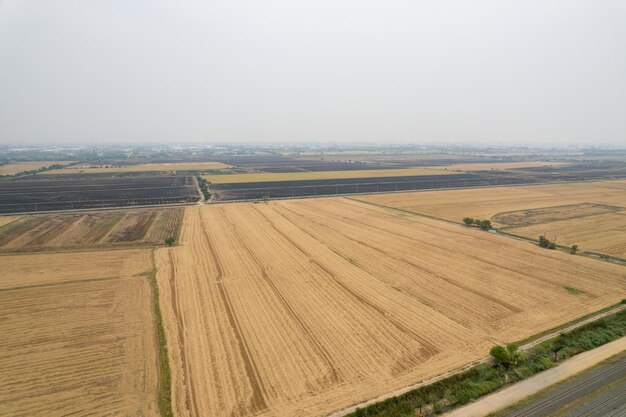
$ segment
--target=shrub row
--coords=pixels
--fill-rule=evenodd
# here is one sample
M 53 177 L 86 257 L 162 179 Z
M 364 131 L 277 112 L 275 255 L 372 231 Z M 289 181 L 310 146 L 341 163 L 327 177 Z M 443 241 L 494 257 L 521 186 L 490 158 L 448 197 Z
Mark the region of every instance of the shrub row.
M 205 200 L 209 200 L 211 196 L 211 194 L 208 190 L 208 186 L 209 182 L 205 179 L 203 178 L 199 175 L 197 175 L 196 178 L 198 182 L 200 189 L 204 196 Z

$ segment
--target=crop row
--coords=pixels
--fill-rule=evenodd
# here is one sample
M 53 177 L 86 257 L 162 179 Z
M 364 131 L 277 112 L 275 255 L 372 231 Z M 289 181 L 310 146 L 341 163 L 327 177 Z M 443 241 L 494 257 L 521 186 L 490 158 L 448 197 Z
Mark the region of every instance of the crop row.
M 229 184 L 217 184 L 209 186 L 211 191 L 220 200 L 245 200 L 267 198 L 283 198 L 349 194 L 372 193 L 453 188 L 476 187 L 500 185 L 534 184 L 541 181 L 537 179 L 521 177 L 486 177 L 468 174 L 459 175 L 377 178 L 363 178 L 332 180 L 306 181 L 293 181 Z
M 160 177 L 152 178 L 143 178 L 123 179 L 47 181 L 43 180 L 15 181 L 0 184 L 0 213 L 38 212 L 43 211 L 95 208 L 184 203 L 197 201 L 199 197 L 190 177 Z

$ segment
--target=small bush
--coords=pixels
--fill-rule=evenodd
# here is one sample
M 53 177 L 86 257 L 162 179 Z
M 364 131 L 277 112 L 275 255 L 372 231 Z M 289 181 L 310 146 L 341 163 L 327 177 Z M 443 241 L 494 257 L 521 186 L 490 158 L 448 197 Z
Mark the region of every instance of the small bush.
M 544 236 L 543 235 L 539 237 L 539 246 L 549 249 L 556 249 L 556 244 L 553 242 L 552 242 Z
M 576 245 L 572 245 L 570 249 L 570 253 L 572 254 L 576 254 L 576 253 L 578 249 L 578 245 L 574 244 Z
M 482 220 L 480 223 L 480 228 L 483 230 L 488 230 L 492 228 L 490 220 Z
M 465 224 L 465 225 L 469 226 L 473 224 L 474 223 L 474 219 L 469 217 L 465 217 L 463 220 L 463 221 Z

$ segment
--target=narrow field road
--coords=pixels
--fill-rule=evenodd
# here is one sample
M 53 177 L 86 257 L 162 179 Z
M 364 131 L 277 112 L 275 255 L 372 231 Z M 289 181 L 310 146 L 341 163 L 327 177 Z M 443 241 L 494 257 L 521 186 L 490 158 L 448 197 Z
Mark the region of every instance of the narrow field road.
M 445 417 L 482 417 L 512 405 L 550 386 L 566 379 L 605 360 L 626 350 L 626 336 L 587 352 L 582 353 L 571 358 L 554 368 L 545 371 L 480 399 L 473 403 L 441 415 Z

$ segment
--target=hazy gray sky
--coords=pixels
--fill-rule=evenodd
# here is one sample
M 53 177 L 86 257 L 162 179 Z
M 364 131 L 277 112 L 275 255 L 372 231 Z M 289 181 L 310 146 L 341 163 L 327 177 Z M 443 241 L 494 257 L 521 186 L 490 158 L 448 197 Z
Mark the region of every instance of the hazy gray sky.
M 245 142 L 316 141 L 355 142 L 471 142 L 555 144 L 626 144 L 626 0 L 523 0 L 509 1 L 327 0 L 177 1 L 149 0 L 0 0 L 0 144 L 59 143 Z

